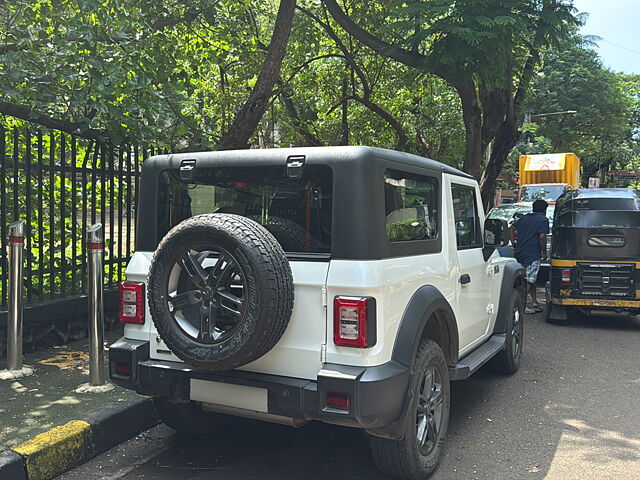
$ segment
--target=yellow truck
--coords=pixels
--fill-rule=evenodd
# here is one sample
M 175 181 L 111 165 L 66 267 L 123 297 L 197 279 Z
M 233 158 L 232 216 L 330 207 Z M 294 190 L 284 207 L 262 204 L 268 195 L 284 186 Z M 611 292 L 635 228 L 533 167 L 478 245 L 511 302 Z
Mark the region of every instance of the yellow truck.
M 580 160 L 578 156 L 572 153 L 556 153 L 552 154 L 524 155 L 520 156 L 519 171 L 519 202 L 531 202 L 540 198 L 554 204 L 558 197 L 567 190 L 580 188 Z

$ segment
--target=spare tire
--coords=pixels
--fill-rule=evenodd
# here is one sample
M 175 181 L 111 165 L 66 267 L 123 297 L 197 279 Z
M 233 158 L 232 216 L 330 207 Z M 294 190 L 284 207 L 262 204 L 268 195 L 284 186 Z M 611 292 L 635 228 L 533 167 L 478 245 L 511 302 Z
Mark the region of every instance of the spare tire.
M 275 239 L 264 227 L 245 217 L 229 214 L 206 214 L 190 218 L 175 226 L 160 242 L 153 257 L 148 278 L 148 298 L 152 319 L 160 336 L 175 355 L 193 366 L 212 371 L 229 370 L 252 362 L 272 349 L 284 333 L 292 312 L 294 295 L 292 273 L 283 249 Z
M 305 229 L 296 223 L 285 218 L 274 216 L 270 216 L 265 220 L 258 216 L 251 216 L 250 218 L 260 224 L 270 232 L 281 245 L 285 251 L 294 252 L 303 252 L 308 251 L 317 252 L 321 247 L 320 242 L 310 235 L 308 235 Z

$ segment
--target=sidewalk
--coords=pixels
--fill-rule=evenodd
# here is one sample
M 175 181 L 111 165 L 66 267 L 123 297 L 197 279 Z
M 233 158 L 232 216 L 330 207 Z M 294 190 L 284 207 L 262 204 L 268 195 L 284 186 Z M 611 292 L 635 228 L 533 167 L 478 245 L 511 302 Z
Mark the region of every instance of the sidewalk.
M 14 478 L 15 464 L 7 468 L 7 463 L 23 461 L 24 478 L 31 480 L 50 478 L 92 457 L 105 447 L 128 438 L 154 423 L 149 400 L 130 391 L 117 386 L 104 393 L 78 393 L 75 389 L 89 381 L 88 350 L 87 339 L 64 346 L 55 347 L 24 355 L 24 364 L 34 369 L 33 375 L 14 380 L 0 380 L 0 480 Z M 120 332 L 111 332 L 106 336 L 109 344 L 120 336 Z M 105 372 L 108 372 L 108 350 L 105 354 Z M 0 361 L 0 370 L 6 368 L 6 359 Z

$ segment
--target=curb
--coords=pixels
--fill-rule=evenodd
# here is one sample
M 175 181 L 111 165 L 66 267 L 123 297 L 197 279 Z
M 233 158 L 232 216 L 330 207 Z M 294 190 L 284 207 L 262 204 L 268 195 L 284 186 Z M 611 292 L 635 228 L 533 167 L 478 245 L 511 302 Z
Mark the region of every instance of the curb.
M 50 480 L 59 475 L 88 461 L 101 453 L 158 424 L 151 399 L 146 398 L 108 407 L 81 420 L 74 420 L 62 426 L 56 427 L 25 442 L 0 452 L 0 480 Z

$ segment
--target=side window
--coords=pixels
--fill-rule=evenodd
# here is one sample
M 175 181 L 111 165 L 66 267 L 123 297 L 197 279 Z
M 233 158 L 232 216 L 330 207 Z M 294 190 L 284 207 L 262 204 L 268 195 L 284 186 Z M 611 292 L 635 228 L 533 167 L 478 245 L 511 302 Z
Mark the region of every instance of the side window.
M 387 170 L 385 174 L 385 204 L 386 226 L 388 237 L 391 242 L 396 242 L 422 240 L 431 240 L 437 238 L 438 232 L 438 181 L 434 178 L 392 170 Z
M 453 184 L 452 191 L 456 237 L 458 249 L 462 249 L 482 246 L 481 235 L 478 217 L 478 211 L 475 193 L 475 188 Z

